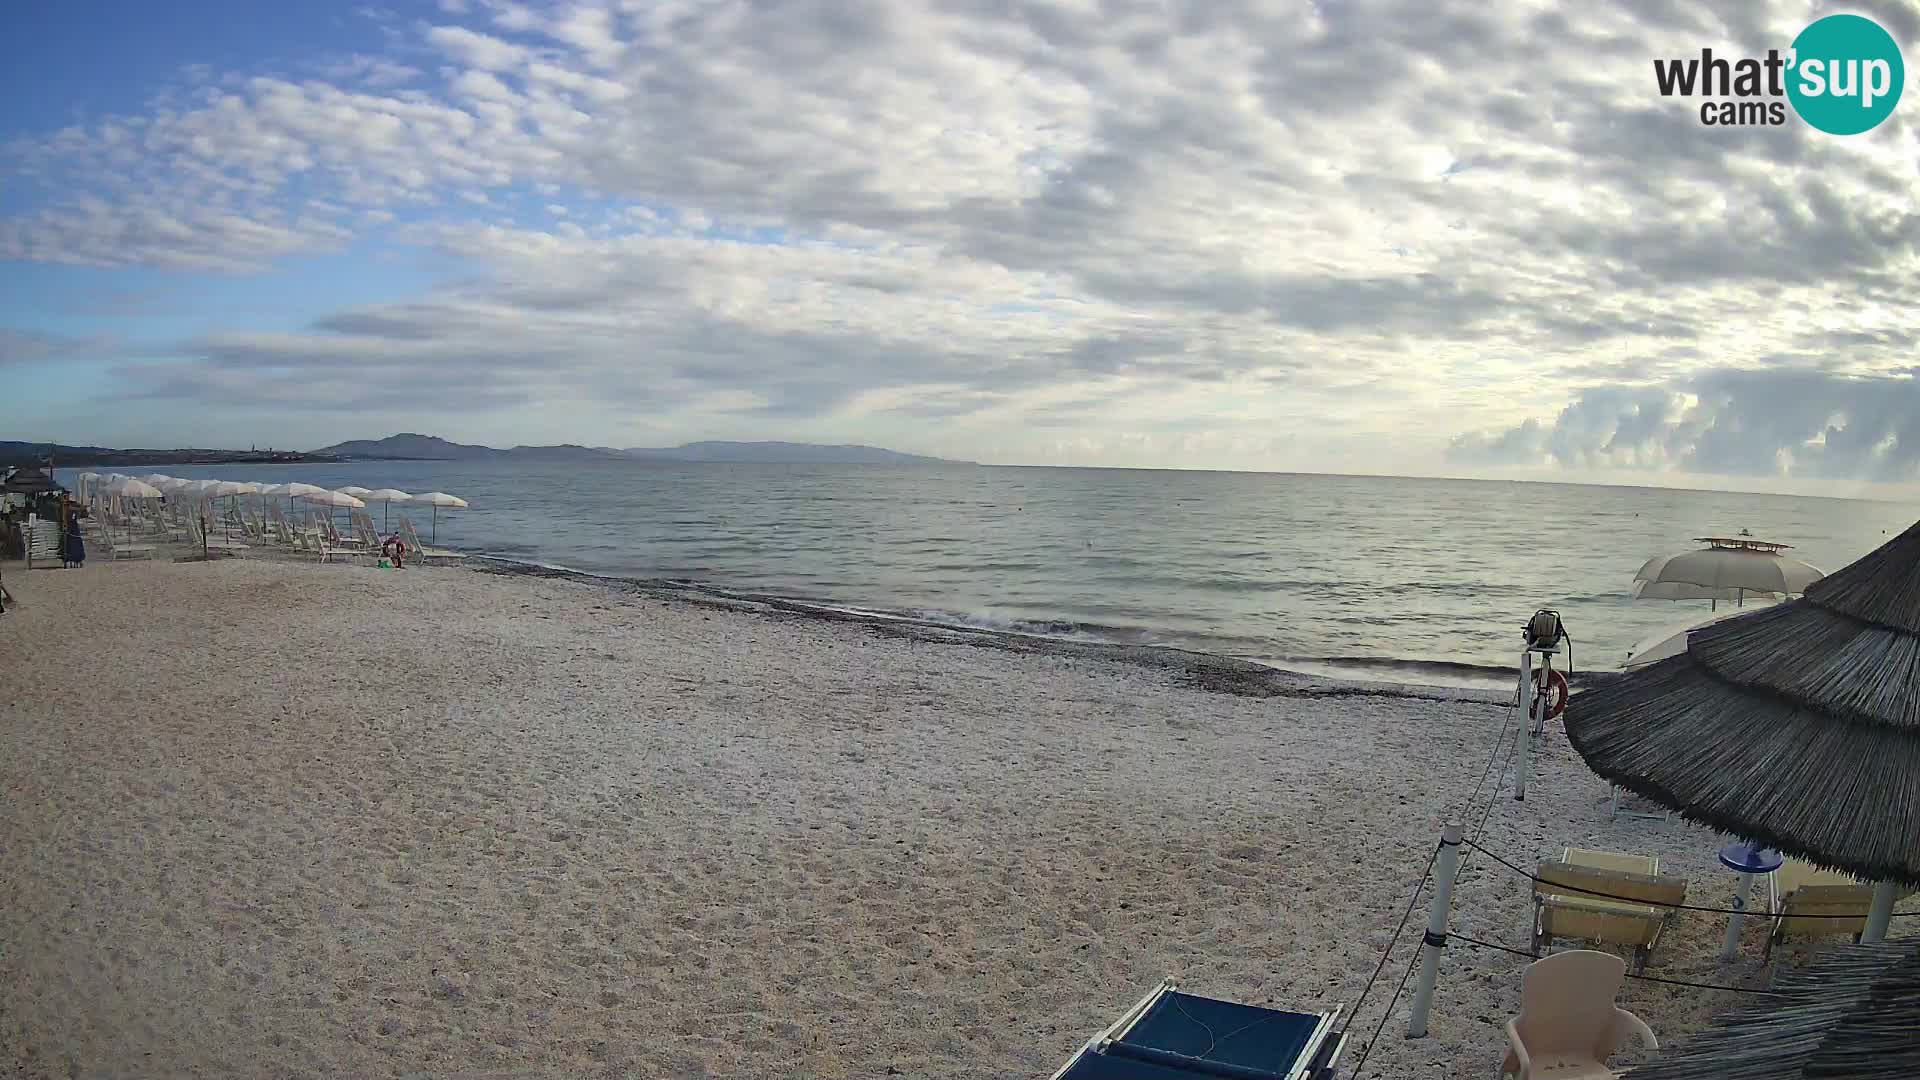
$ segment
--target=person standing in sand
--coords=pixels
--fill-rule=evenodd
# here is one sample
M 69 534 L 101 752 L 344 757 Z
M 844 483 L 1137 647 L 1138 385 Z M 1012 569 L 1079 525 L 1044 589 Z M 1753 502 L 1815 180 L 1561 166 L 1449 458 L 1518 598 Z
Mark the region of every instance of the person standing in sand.
M 403 569 L 406 546 L 404 540 L 398 532 L 391 534 L 382 544 L 382 554 L 391 560 L 392 566 L 396 569 Z
M 80 524 L 80 511 L 78 506 L 68 501 L 62 508 L 65 522 L 63 531 L 62 550 L 63 567 L 78 568 L 83 566 L 85 558 L 85 546 Z

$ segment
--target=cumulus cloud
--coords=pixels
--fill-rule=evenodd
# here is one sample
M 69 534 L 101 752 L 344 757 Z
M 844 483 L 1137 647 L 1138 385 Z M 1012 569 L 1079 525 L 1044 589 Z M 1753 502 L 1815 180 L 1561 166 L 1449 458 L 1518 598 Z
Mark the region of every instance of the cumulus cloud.
M 1448 449 L 1448 459 L 1465 464 L 1518 465 L 1554 464 L 1583 469 L 1668 467 L 1699 474 L 1808 477 L 1905 483 L 1920 478 L 1920 368 L 1886 377 L 1849 376 L 1814 370 L 1717 370 L 1671 386 L 1589 388 L 1548 423 L 1532 418 L 1502 431 L 1469 433 L 1455 437 Z
M 1740 470 L 1765 441 L 1803 468 L 1896 470 L 1911 439 L 1847 387 L 1896 385 L 1920 331 L 1904 298 L 1920 252 L 1910 109 L 1867 136 L 1836 140 L 1803 127 L 1714 129 L 1654 90 L 1651 58 L 1783 46 L 1816 10 L 1784 0 L 1709 11 L 1635 2 L 1588 5 L 1577 20 L 1525 4 L 1452 7 L 1410 0 L 1152 5 L 1005 0 L 698 2 L 443 0 L 430 22 L 399 24 L 393 56 L 341 60 L 315 77 L 268 71 L 218 73 L 147 111 L 9 142 L 12 183 L 36 191 L 31 208 L 0 221 L 0 258 L 248 273 L 368 236 L 429 251 L 462 268 L 450 283 L 271 334 L 212 331 L 176 346 L 177 361 L 129 368 L 137 393 L 293 408 L 287 388 L 350 367 L 365 379 L 310 408 L 412 397 L 457 370 L 464 409 L 534 398 L 575 401 L 591 426 L 638 415 L 827 423 L 856 436 L 915 418 L 1020 457 L 1211 431 L 1215 464 L 1308 468 L 1304 447 L 1387 447 L 1366 469 L 1517 462 Z M 1835 427 L 1772 398 L 1818 392 L 1850 419 Z

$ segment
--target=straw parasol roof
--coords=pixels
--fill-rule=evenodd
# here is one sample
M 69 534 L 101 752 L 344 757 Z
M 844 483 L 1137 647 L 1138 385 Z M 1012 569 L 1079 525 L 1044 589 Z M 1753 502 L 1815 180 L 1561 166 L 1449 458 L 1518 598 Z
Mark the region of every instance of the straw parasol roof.
M 1573 746 L 1598 775 L 1709 826 L 1865 880 L 1920 884 L 1920 523 L 1875 551 L 1808 587 L 1803 597 L 1693 631 L 1685 652 L 1620 677 L 1571 701 L 1564 723 Z
M 1905 1080 L 1920 1075 L 1920 1039 L 1913 1034 L 1920 1025 L 1920 942 L 1905 940 L 1890 943 L 1848 946 L 1823 953 L 1801 969 L 1785 969 L 1771 987 L 1782 996 L 1725 1015 L 1715 1027 L 1668 1048 L 1655 1062 L 1627 1073 L 1627 1080 L 1801 1080 L 1812 1076 L 1856 1080 Z

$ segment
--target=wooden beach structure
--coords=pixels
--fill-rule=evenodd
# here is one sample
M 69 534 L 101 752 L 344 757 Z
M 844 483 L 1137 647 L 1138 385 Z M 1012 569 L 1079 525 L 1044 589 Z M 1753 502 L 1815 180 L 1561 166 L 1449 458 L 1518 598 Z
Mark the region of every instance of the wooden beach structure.
M 1807 586 L 1804 596 L 1691 632 L 1684 652 L 1626 674 L 1573 700 L 1564 723 L 1573 747 L 1599 776 L 1704 825 L 1877 885 L 1863 940 L 1883 938 L 1894 901 L 1902 887 L 1920 886 L 1920 523 L 1857 561 Z
M 1715 1027 L 1674 1044 L 1655 1061 L 1627 1073 L 1627 1080 L 1801 1080 L 1812 1076 L 1856 1080 L 1911 1080 L 1920 1070 L 1920 941 L 1905 941 L 1847 946 L 1824 953 L 1802 968 L 1783 971 L 1773 980 L 1774 997 L 1722 1017 Z

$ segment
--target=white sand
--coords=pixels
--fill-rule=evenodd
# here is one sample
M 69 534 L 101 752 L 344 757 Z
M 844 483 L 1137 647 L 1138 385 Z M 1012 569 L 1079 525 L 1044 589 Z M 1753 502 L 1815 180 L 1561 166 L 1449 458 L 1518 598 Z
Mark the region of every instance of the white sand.
M 1204 994 L 1302 1008 L 1353 1002 L 1387 942 L 1439 828 L 1473 785 L 1504 711 L 1481 704 L 1372 696 L 1242 696 L 1197 689 L 1177 668 L 918 640 L 854 625 L 730 611 L 571 581 L 233 559 L 210 564 L 92 563 L 82 571 L 7 571 L 23 607 L 0 618 L 0 1060 L 28 1076 L 1042 1076 L 1166 973 Z M 1678 822 L 1606 821 L 1606 791 L 1556 735 L 1527 802 L 1498 799 L 1486 838 L 1526 865 L 1571 843 L 1662 854 L 1705 903 L 1728 899 L 1731 878 L 1713 867 L 1719 839 Z M 1405 1040 L 1403 996 L 1364 1076 L 1491 1076 L 1517 999 L 1521 958 L 1456 947 L 1444 963 L 1430 1038 Z M 1527 885 L 1478 857 L 1461 882 L 1459 927 L 1478 938 L 1526 945 Z M 1721 917 L 1685 913 L 1651 970 L 1674 978 L 1754 982 L 1762 931 L 1752 922 L 1742 962 L 1718 966 Z M 1699 1023 L 1729 996 L 1634 983 L 1623 998 L 1666 1039 Z M 1424 905 L 1355 1029 L 1370 1032 L 1416 941 Z

